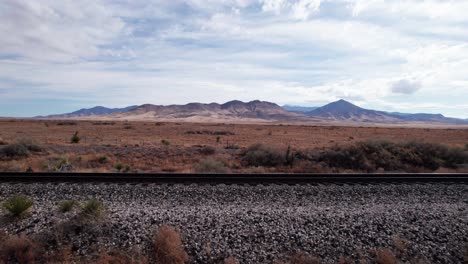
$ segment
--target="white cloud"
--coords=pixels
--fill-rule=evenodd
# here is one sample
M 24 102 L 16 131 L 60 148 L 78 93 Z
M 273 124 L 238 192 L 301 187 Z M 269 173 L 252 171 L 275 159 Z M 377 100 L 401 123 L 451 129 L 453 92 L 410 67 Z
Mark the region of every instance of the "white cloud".
M 145 103 L 183 103 L 195 100 L 220 102 L 231 99 L 262 99 L 283 103 L 305 101 L 328 101 L 343 98 L 352 99 L 362 105 L 406 107 L 405 103 L 426 110 L 425 105 L 437 105 L 441 111 L 461 116 L 464 108 L 458 111 L 452 105 L 463 105 L 461 100 L 468 97 L 468 43 L 466 24 L 468 20 L 463 11 L 468 9 L 467 1 L 409 0 L 405 1 L 317 0 L 155 0 L 151 1 L 135 0 L 58 1 L 4 0 L 0 5 L 0 101 L 32 95 L 67 99 L 92 97 L 106 105 Z
M 404 79 L 403 79 L 396 82 L 391 85 L 391 90 L 393 93 L 408 94 L 412 94 L 419 90 L 421 88 L 421 84 L 418 82 L 414 82 Z

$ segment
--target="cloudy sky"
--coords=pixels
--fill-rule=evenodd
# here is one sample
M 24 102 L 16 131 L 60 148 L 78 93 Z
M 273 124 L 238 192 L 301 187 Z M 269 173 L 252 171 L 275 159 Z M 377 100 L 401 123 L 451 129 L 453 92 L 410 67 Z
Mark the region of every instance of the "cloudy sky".
M 468 118 L 468 1 L 462 0 L 401 0 L 155 0 L 0 0 L 0 116 L 29 116 L 67 112 L 81 108 L 99 105 L 115 107 L 146 103 L 161 104 L 179 104 L 191 102 L 223 102 L 235 99 L 246 101 L 256 99 L 285 104 L 317 106 L 339 99 L 345 99 L 363 107 L 391 111 L 442 113 L 448 116 Z

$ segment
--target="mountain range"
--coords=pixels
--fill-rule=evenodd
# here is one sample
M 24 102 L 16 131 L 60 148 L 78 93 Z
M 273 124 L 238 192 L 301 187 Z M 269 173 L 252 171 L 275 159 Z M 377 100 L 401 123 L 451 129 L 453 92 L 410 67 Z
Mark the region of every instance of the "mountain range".
M 235 100 L 223 104 L 213 103 L 206 104 L 200 103 L 191 103 L 183 105 L 157 105 L 147 104 L 122 108 L 108 108 L 100 106 L 87 109 L 81 109 L 71 113 L 37 117 L 45 119 L 65 119 L 69 118 L 82 119 L 142 120 L 152 120 L 169 121 L 174 120 L 200 122 L 217 122 L 224 121 L 247 122 L 273 122 L 277 121 L 290 122 L 330 122 L 363 123 L 401 124 L 410 123 L 452 124 L 468 124 L 468 120 L 464 119 L 449 118 L 439 114 L 428 114 L 422 113 L 414 114 L 394 112 L 388 112 L 366 109 L 362 108 L 344 100 L 336 101 L 320 107 L 304 107 L 287 105 L 282 107 L 274 103 L 256 100 L 249 102 L 243 102 Z

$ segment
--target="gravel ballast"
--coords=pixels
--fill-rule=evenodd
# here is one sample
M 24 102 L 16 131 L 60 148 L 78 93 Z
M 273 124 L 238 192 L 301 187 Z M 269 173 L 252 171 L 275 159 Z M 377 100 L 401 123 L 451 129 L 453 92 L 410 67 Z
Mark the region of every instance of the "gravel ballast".
M 372 185 L 255 185 L 189 185 L 123 184 L 10 184 L 2 183 L 0 187 L 0 199 L 4 200 L 14 194 L 26 195 L 35 201 L 30 216 L 18 221 L 1 221 L 1 229 L 10 234 L 24 233 L 30 235 L 43 233 L 57 225 L 65 223 L 73 217 L 73 213 L 61 214 L 57 209 L 57 204 L 63 200 L 85 201 L 94 196 L 106 206 L 106 214 L 101 220 L 90 224 L 89 230 L 83 230 L 71 238 L 72 249 L 79 254 L 87 254 L 96 248 L 141 249 L 145 254 L 151 249 L 151 238 L 160 225 L 169 224 L 180 230 L 191 263 L 222 263 L 222 259 L 233 256 L 243 263 L 271 263 L 276 259 L 301 251 L 319 257 L 322 263 L 337 263 L 339 256 L 348 256 L 354 259 L 372 259 L 377 248 L 390 248 L 403 262 L 420 257 L 432 263 L 463 263 L 468 244 L 468 185 L 458 184 L 394 184 Z M 407 241 L 407 246 L 402 250 L 395 246 L 395 239 Z

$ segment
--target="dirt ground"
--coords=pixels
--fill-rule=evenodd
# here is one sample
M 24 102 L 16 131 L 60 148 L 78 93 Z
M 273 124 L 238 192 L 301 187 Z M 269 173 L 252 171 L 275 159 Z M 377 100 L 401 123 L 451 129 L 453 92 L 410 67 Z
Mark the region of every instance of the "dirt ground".
M 0 171 L 23 171 L 29 168 L 35 171 L 51 171 L 63 164 L 71 164 L 74 171 L 114 171 L 118 165 L 133 171 L 168 171 L 191 172 L 195 163 L 209 155 L 213 155 L 234 168 L 239 166 L 234 157 L 238 150 L 257 143 L 262 143 L 282 148 L 303 149 L 324 149 L 337 145 L 350 144 L 358 141 L 383 139 L 398 142 L 414 141 L 445 144 L 451 147 L 464 148 L 468 141 L 468 128 L 440 128 L 364 127 L 315 126 L 311 125 L 233 124 L 217 124 L 154 122 L 76 121 L 28 120 L 0 120 L 0 144 L 10 144 L 22 139 L 31 139 L 44 149 L 42 152 L 33 154 L 23 158 L 0 160 Z M 80 139 L 78 144 L 71 144 L 71 138 L 76 131 Z M 204 146 L 212 146 L 216 153 L 205 153 Z

